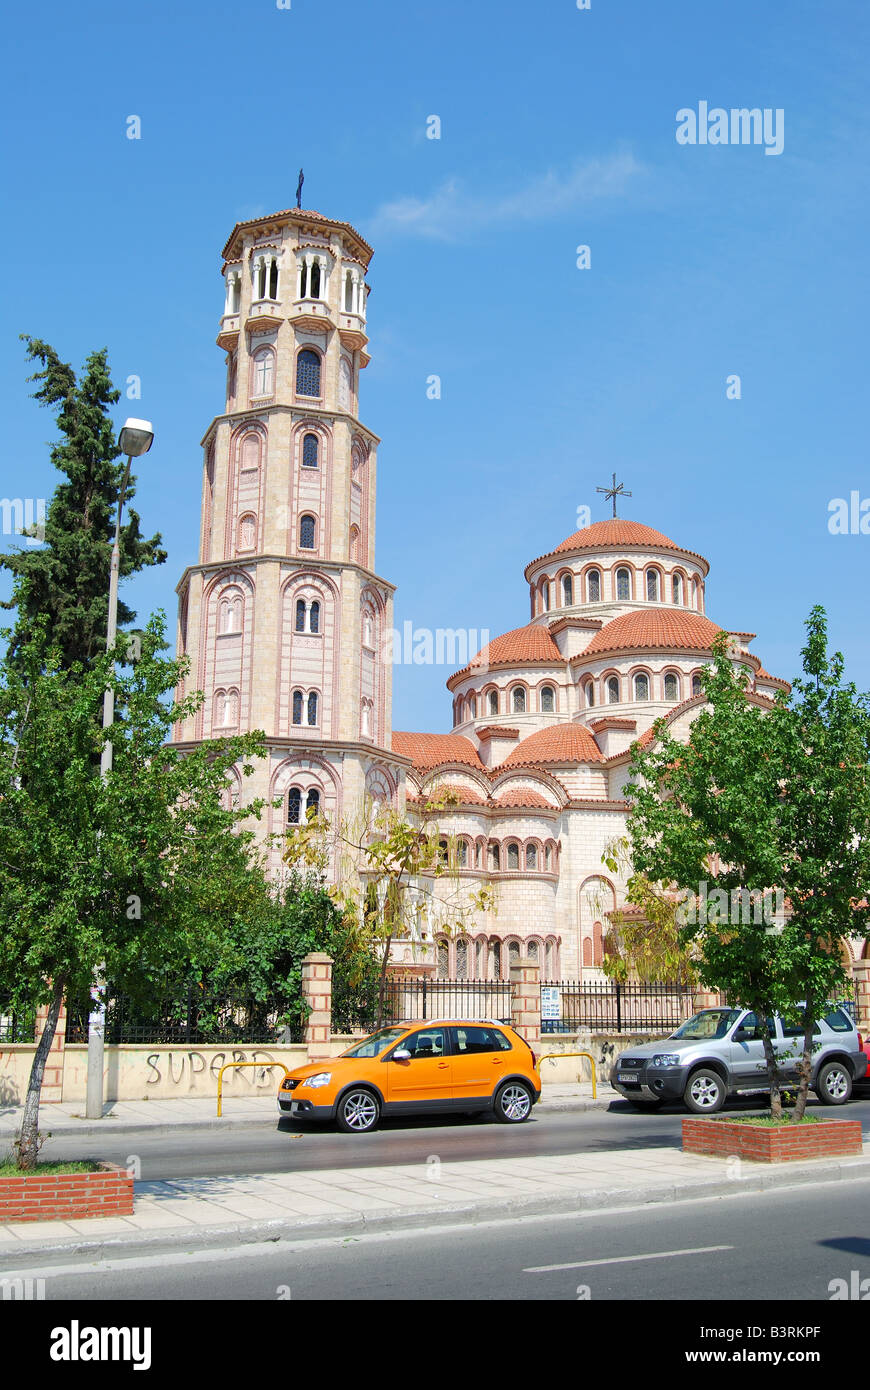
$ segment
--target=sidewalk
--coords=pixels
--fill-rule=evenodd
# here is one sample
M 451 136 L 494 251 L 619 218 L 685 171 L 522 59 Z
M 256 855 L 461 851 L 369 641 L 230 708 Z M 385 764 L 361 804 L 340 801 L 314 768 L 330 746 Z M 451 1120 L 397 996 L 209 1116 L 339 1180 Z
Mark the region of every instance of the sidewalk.
M 278 1119 L 276 1092 L 271 1089 L 255 1097 L 223 1097 L 223 1118 L 217 1119 L 217 1098 L 111 1102 L 105 1106 L 102 1121 L 85 1119 L 83 1102 L 54 1103 L 40 1106 L 40 1130 L 53 1136 L 70 1135 L 130 1134 L 147 1132 L 156 1128 L 239 1128 L 255 1123 L 270 1123 Z M 591 1082 L 579 1084 L 546 1085 L 536 1112 L 547 1111 L 605 1109 L 617 1096 L 609 1085 L 598 1085 L 598 1100 L 592 1100 Z M 9 1146 L 21 1123 L 24 1107 L 0 1105 L 0 1154 Z

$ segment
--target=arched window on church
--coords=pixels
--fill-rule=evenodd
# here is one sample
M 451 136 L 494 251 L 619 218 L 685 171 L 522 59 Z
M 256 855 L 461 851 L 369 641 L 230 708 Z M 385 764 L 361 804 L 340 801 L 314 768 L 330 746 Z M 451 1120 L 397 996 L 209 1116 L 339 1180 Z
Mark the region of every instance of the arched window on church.
M 466 938 L 459 938 L 456 943 L 455 951 L 456 967 L 456 979 L 462 981 L 468 979 L 468 942 Z
M 304 600 L 300 598 L 296 601 L 295 614 L 295 632 L 305 632 L 305 626 L 306 606 Z
M 659 575 L 657 569 L 649 569 L 646 574 L 647 601 L 657 602 L 659 595 Z
M 303 694 L 301 690 L 294 690 L 292 698 L 292 721 L 294 725 L 302 725 L 303 703 Z
M 588 572 L 586 581 L 587 587 L 588 602 L 599 602 L 601 595 L 601 578 L 600 573 L 596 568 Z
M 693 578 L 692 585 L 692 606 L 694 609 L 699 610 L 700 604 L 700 588 L 698 578 Z
M 595 701 L 595 690 L 593 681 L 589 679 L 584 686 L 585 704 L 586 702 L 587 707 L 594 707 Z
M 692 697 L 700 696 L 702 693 L 702 684 L 700 675 L 696 674 L 692 676 Z
M 316 692 L 312 692 L 308 694 L 307 709 L 307 722 L 309 726 L 316 726 L 318 721 L 318 697 Z
M 317 353 L 309 349 L 303 349 L 297 357 L 296 386 L 296 392 L 298 396 L 319 397 L 321 392 L 321 365 L 320 358 Z
M 640 701 L 647 701 L 649 698 L 649 679 L 647 675 L 643 673 L 639 673 L 634 677 L 635 700 Z
M 306 815 L 313 812 L 314 815 L 318 815 L 320 811 L 320 792 L 313 788 L 308 791 L 306 802 Z
M 563 606 L 573 606 L 573 580 L 571 575 L 564 575 L 562 581 Z
M 617 582 L 617 600 L 629 600 L 631 596 L 631 584 L 630 573 L 627 568 L 621 568 L 617 570 L 616 580 Z
M 499 711 L 498 706 L 498 692 L 492 689 L 488 694 L 489 716 L 497 716 Z
M 459 839 L 457 843 L 457 867 L 464 868 L 468 867 L 468 842 L 464 839 Z
M 315 634 L 319 634 L 320 618 L 320 602 L 315 600 L 311 604 L 309 610 L 309 632 Z
M 287 806 L 287 823 L 290 825 L 299 825 L 301 816 L 301 793 L 300 789 L 296 787 L 291 787 L 288 793 Z
M 682 575 L 675 573 L 672 579 L 672 591 L 674 604 L 682 605 L 683 601 Z
M 537 848 L 533 843 L 526 846 L 525 859 L 525 866 L 527 870 L 536 870 L 538 866 L 537 863 Z
M 315 518 L 310 515 L 303 515 L 300 520 L 299 535 L 299 545 L 300 549 L 314 549 L 315 545 Z
M 500 848 L 498 844 L 493 842 L 489 847 L 489 867 L 491 871 L 498 871 L 500 868 Z
M 321 298 L 321 270 L 320 261 L 315 259 L 312 264 L 310 270 L 310 298 L 317 299 Z
M 678 679 L 675 673 L 667 672 L 664 678 L 664 693 L 666 701 L 677 701 L 679 692 L 678 685 Z
M 518 686 L 513 689 L 512 696 L 512 708 L 514 713 L 524 713 L 526 709 L 526 693 L 524 687 Z
M 519 845 L 513 842 L 508 844 L 507 851 L 507 868 L 510 870 L 519 870 Z
M 619 703 L 620 699 L 620 685 L 619 678 L 615 676 L 611 676 L 607 682 L 608 703 Z
M 555 706 L 555 693 L 553 688 L 549 686 L 544 686 L 541 691 L 541 712 L 554 712 Z
M 317 469 L 319 461 L 319 442 L 317 436 L 312 433 L 307 433 L 304 437 L 303 441 L 302 458 L 302 467 Z
M 359 563 L 359 552 L 360 532 L 359 527 L 354 524 L 351 526 L 349 534 L 349 557 L 352 562 Z

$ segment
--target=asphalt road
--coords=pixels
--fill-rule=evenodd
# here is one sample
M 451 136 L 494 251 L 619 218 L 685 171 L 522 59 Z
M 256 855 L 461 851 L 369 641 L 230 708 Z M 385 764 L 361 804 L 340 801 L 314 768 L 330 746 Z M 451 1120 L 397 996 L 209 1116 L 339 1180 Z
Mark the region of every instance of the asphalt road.
M 304 1242 L 281 1241 L 192 1252 L 183 1250 L 97 1262 L 63 1255 L 15 1275 L 45 1278 L 45 1301 L 120 1300 L 394 1300 L 653 1301 L 711 1301 L 708 1323 L 716 1324 L 716 1304 L 724 1301 L 830 1301 L 834 1279 L 870 1278 L 870 1178 L 846 1183 L 776 1190 L 765 1193 L 616 1211 L 507 1220 L 486 1224 Z M 666 1322 L 669 1343 L 697 1335 L 697 1314 L 688 1309 Z M 787 1311 L 787 1323 L 813 1324 L 812 1311 L 796 1302 Z M 755 1309 L 748 1317 L 753 1324 L 782 1323 L 784 1316 Z M 596 1326 L 591 1308 L 577 1328 Z
M 253 1123 L 246 1129 L 181 1129 L 113 1136 L 108 1120 L 104 1138 L 62 1136 L 46 1143 L 40 1156 L 52 1160 L 94 1157 L 128 1165 L 131 1155 L 139 1157 L 141 1179 L 150 1181 L 193 1176 L 226 1176 L 422 1162 L 435 1153 L 443 1162 L 592 1152 L 617 1148 L 644 1149 L 679 1144 L 684 1108 L 674 1106 L 652 1114 L 635 1111 L 626 1101 L 614 1100 L 607 1110 L 549 1112 L 536 1110 L 529 1121 L 519 1126 L 499 1125 L 490 1118 L 468 1119 L 446 1118 L 389 1120 L 369 1135 L 344 1135 L 333 1127 L 301 1125 L 276 1116 L 273 1123 Z M 817 1113 L 845 1115 L 862 1121 L 865 1139 L 870 1140 L 870 1097 L 835 1111 L 813 1104 Z M 743 1114 L 758 1108 L 758 1097 L 732 1102 L 726 1110 Z

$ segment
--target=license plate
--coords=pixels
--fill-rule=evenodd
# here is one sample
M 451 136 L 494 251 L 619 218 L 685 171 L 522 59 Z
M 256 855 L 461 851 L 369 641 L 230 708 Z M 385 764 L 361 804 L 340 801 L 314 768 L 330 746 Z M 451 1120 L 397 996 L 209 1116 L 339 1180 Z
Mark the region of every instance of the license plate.
M 639 1076 L 634 1073 L 621 1073 L 616 1076 L 619 1083 L 639 1083 Z
M 291 1101 L 291 1114 L 298 1112 L 302 1108 L 300 1102 L 296 1101 Z

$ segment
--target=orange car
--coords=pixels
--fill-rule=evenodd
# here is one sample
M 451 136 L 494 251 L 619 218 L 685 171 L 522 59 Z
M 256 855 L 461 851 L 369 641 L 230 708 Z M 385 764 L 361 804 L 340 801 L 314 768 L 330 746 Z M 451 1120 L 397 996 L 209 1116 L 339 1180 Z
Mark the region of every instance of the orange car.
M 450 1019 L 396 1024 L 384 1027 L 335 1058 L 307 1064 L 292 1071 L 279 1086 L 278 1099 L 281 1113 L 300 1119 L 335 1120 L 342 1131 L 360 1134 L 375 1128 L 381 1116 L 490 1111 L 503 1123 L 525 1122 L 540 1097 L 541 1084 L 533 1051 L 511 1027 L 489 1020 Z

